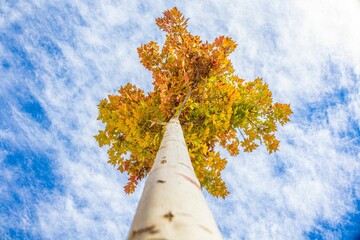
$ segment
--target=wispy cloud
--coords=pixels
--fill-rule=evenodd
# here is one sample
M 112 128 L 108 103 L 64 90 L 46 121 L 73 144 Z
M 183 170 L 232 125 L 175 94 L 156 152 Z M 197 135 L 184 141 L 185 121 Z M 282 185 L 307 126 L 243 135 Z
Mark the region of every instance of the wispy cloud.
M 45 1 L 34 1 L 3 2 L 0 7 L 0 102 L 3 107 L 0 111 L 1 120 L 0 127 L 0 233 L 4 236 L 59 239 L 78 238 L 95 238 L 118 239 L 126 236 L 142 190 L 142 185 L 132 196 L 126 196 L 121 189 L 127 179 L 107 163 L 106 149 L 99 149 L 93 137 L 102 126 L 97 120 L 97 101 L 117 91 L 120 85 L 130 82 L 146 90 L 151 90 L 151 74 L 142 67 L 138 60 L 136 49 L 140 44 L 153 40 L 162 42 L 164 37 L 154 24 L 154 18 L 175 4 L 188 17 L 190 30 L 209 42 L 219 35 L 229 35 L 237 41 L 238 47 L 232 58 L 238 75 L 249 80 L 261 76 L 274 92 L 274 100 L 291 103 L 294 112 L 291 123 L 279 130 L 280 152 L 269 156 L 262 148 L 252 153 L 229 158 L 229 164 L 223 175 L 232 193 L 225 201 L 206 195 L 210 206 L 226 239 L 305 239 L 318 234 L 326 239 L 347 235 L 342 228 L 351 213 L 356 213 L 356 201 L 360 199 L 360 155 L 360 88 L 359 84 L 360 68 L 360 31 L 359 2 L 354 0 L 344 2 L 334 1 L 285 1 L 274 3 L 266 1 L 206 1 L 166 3 L 162 1 L 147 2 L 143 1 L 62 1 L 52 4 Z

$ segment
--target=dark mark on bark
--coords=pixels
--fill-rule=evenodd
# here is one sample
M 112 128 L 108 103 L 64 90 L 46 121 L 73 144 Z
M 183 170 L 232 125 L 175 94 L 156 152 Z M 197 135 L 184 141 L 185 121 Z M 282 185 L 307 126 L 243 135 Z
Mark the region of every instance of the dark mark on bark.
M 166 160 L 160 160 L 162 161 L 159 163 L 164 164 L 168 161 Z
M 157 183 L 165 183 L 165 181 L 163 180 L 157 180 Z
M 207 232 L 211 234 L 212 234 L 211 230 L 204 226 L 200 224 L 198 224 L 198 226 Z
M 174 217 L 174 216 L 171 212 L 170 210 L 168 213 L 164 215 L 164 218 L 166 218 L 171 222 Z
M 189 182 L 196 186 L 197 188 L 201 189 L 201 186 L 194 180 L 188 176 L 185 175 L 181 173 L 176 172 L 176 174 L 180 175 L 181 176 Z
M 186 167 L 191 170 L 192 170 L 192 168 L 184 163 L 182 162 L 178 163 Z
M 132 238 L 133 238 L 137 235 L 145 233 L 154 234 L 158 233 L 160 231 L 156 229 L 155 230 L 155 225 L 153 225 L 151 226 L 142 228 L 137 230 L 133 230 L 132 235 L 131 239 Z

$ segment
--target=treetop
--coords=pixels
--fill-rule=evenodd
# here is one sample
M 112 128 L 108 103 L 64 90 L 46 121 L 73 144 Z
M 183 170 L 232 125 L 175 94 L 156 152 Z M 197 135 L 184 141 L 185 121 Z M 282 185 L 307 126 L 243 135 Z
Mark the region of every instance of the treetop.
M 129 182 L 124 188 L 126 193 L 132 193 L 139 181 L 148 174 L 153 164 L 164 130 L 163 123 L 168 122 L 172 118 L 178 118 L 181 123 L 194 169 L 201 184 L 207 191 L 216 197 L 224 197 L 230 193 L 221 177 L 221 172 L 227 164 L 227 160 L 221 156 L 216 146 L 220 146 L 228 151 L 230 155 L 238 155 L 240 151 L 251 152 L 261 144 L 265 145 L 269 153 L 277 151 L 280 145 L 275 135 L 278 125 L 283 125 L 287 123 L 292 112 L 289 104 L 273 102 L 272 95 L 267 84 L 260 78 L 250 81 L 246 81 L 235 75 L 231 61 L 228 57 L 230 53 L 234 51 L 237 45 L 230 37 L 220 36 L 212 42 L 202 42 L 199 36 L 191 34 L 187 29 L 187 20 L 177 8 L 173 8 L 164 12 L 163 17 L 155 19 L 157 26 L 167 34 L 163 47 L 152 41 L 137 48 L 141 63 L 152 72 L 154 90 L 146 94 L 131 83 L 121 87 L 116 95 L 110 95 L 99 103 L 99 115 L 98 119 L 105 123 L 105 129 L 100 131 L 96 138 L 100 146 L 108 145 L 109 163 L 117 167 L 120 172 L 127 172 L 129 176 Z

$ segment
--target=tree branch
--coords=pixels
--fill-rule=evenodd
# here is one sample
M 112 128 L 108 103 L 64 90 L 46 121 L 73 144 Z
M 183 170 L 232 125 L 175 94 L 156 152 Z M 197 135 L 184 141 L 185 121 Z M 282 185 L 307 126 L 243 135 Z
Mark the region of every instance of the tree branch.
M 247 117 L 246 118 L 250 123 L 253 127 L 256 127 L 259 131 L 263 131 L 262 130 L 260 127 Z
M 173 116 L 173 120 L 174 119 L 178 120 L 180 115 L 182 112 L 187 101 L 191 95 L 191 94 L 193 90 L 197 85 L 199 81 L 200 73 L 198 69 L 197 72 L 194 86 L 192 87 L 191 88 L 187 94 L 184 100 L 181 104 L 180 108 L 177 113 Z
M 149 120 L 151 123 L 150 127 L 154 126 L 156 124 L 163 125 L 167 125 L 167 123 L 165 122 L 160 121 L 156 120 L 156 121 Z

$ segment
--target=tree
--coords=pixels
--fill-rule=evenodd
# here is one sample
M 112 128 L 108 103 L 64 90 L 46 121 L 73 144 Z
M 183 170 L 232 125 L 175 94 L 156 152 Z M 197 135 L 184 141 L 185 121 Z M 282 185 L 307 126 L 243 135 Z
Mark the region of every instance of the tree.
M 265 145 L 269 153 L 277 151 L 280 144 L 275 135 L 277 124 L 283 125 L 288 122 L 291 111 L 289 104 L 274 103 L 268 85 L 258 78 L 253 81 L 246 81 L 236 76 L 228 54 L 234 51 L 237 45 L 230 37 L 220 36 L 211 43 L 207 42 L 202 42 L 199 36 L 193 35 L 187 30 L 187 20 L 176 8 L 164 12 L 164 17 L 156 19 L 157 26 L 166 33 L 165 42 L 161 49 L 157 43 L 152 41 L 139 47 L 138 52 L 142 64 L 152 72 L 154 90 L 147 93 L 131 84 L 126 85 L 121 87 L 116 95 L 111 95 L 99 102 L 99 115 L 98 119 L 105 123 L 105 129 L 100 131 L 95 137 L 100 146 L 108 145 L 109 163 L 117 167 L 120 172 L 127 172 L 129 176 L 129 181 L 124 188 L 125 192 L 129 194 L 134 191 L 139 181 L 148 175 L 153 166 L 155 157 L 165 130 L 165 125 L 178 121 L 181 125 L 193 168 L 201 186 L 214 196 L 224 198 L 230 193 L 221 177 L 221 172 L 226 166 L 227 160 L 221 156 L 216 146 L 220 146 L 228 151 L 232 155 L 237 155 L 240 151 L 251 152 L 261 144 Z M 156 232 L 155 228 L 147 227 L 143 228 L 149 232 Z M 171 222 L 171 211 L 169 217 Z
M 105 123 L 105 129 L 100 131 L 95 137 L 100 146 L 108 145 L 109 163 L 117 167 L 120 172 L 127 172 L 129 176 L 129 183 L 124 187 L 125 193 L 133 193 L 139 181 L 148 174 L 153 164 L 164 130 L 163 125 L 172 118 L 179 119 L 183 127 L 184 135 L 195 172 L 202 186 L 211 194 L 216 197 L 225 197 L 229 192 L 220 175 L 227 162 L 215 148 L 217 143 L 232 155 L 238 155 L 241 148 L 244 152 L 250 152 L 257 148 L 262 142 L 270 153 L 278 151 L 279 142 L 276 138 L 277 123 L 283 125 L 288 122 L 291 111 L 289 104 L 273 103 L 272 94 L 267 85 L 260 77 L 252 81 L 245 81 L 234 74 L 234 69 L 228 56 L 237 46 L 233 40 L 229 37 L 220 36 L 211 43 L 201 41 L 200 37 L 192 35 L 187 29 L 187 20 L 176 8 L 164 12 L 164 17 L 155 20 L 159 28 L 166 32 L 166 40 L 161 50 L 157 43 L 152 41 L 139 47 L 138 52 L 142 64 L 152 72 L 154 90 L 146 94 L 134 85 L 128 84 L 120 88 L 117 95 L 111 95 L 99 102 L 99 115 L 98 119 Z
M 194 172 L 183 135 L 179 120 L 175 119 L 171 119 L 167 125 L 164 136 L 153 166 L 147 179 L 128 237 L 129 240 L 148 239 L 175 239 L 179 240 L 198 239 L 217 240 L 222 239 L 221 234 L 203 196 L 200 184 Z

